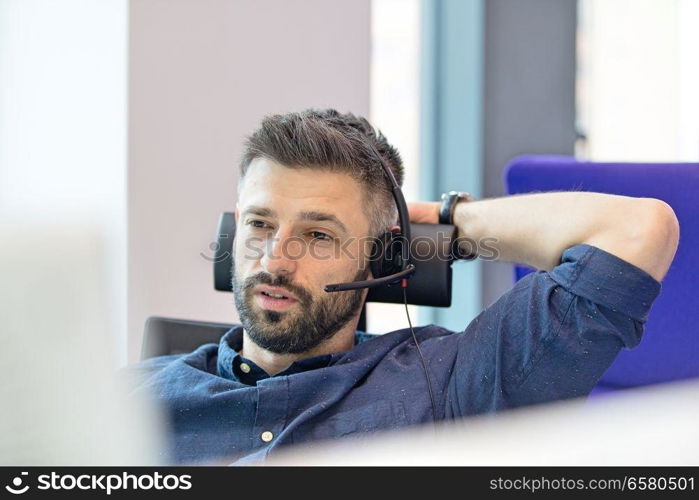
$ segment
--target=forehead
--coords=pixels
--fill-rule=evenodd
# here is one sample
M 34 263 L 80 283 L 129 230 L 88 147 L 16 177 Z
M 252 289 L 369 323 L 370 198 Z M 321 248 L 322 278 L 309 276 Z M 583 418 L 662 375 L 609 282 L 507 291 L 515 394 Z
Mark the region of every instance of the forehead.
M 348 174 L 308 168 L 289 168 L 265 158 L 257 158 L 251 163 L 243 180 L 239 195 L 238 208 L 242 211 L 248 206 L 252 206 L 270 208 L 283 218 L 294 218 L 296 214 L 312 210 L 332 213 L 350 229 L 357 232 L 367 232 L 368 222 L 363 210 L 365 206 L 362 185 Z

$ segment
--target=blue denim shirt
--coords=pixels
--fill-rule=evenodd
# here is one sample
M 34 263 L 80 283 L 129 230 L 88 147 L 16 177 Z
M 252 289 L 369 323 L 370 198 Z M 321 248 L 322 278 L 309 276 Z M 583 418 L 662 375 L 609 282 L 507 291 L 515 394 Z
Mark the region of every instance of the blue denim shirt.
M 170 423 L 172 460 L 176 462 L 258 462 L 285 445 L 350 436 L 359 436 L 379 430 L 400 428 L 433 420 L 426 377 L 408 328 L 373 337 L 358 331 L 353 350 L 299 360 L 281 373 L 270 377 L 251 360 L 240 356 L 243 326 L 235 326 L 223 336 L 219 344 L 205 344 L 189 354 L 152 358 L 127 368 L 138 381 L 137 391 L 153 393 L 163 404 Z M 588 394 L 621 349 L 638 345 L 650 307 L 662 286 L 647 273 L 609 253 L 590 245 L 576 245 L 563 252 L 561 263 L 550 272 L 539 271 L 526 276 L 458 333 L 433 324 L 415 328 L 431 377 L 439 421 Z

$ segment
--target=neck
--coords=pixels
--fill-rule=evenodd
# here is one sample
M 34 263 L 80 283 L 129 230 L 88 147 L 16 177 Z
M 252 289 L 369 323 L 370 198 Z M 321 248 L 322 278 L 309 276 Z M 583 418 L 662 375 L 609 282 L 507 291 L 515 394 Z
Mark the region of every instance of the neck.
M 311 357 L 328 354 L 347 351 L 353 348 L 356 329 L 359 319 L 359 314 L 354 319 L 349 321 L 345 326 L 334 335 L 311 350 L 295 354 L 280 354 L 269 351 L 257 345 L 250 339 L 246 330 L 243 333 L 243 346 L 240 354 L 245 357 L 251 360 L 271 376 L 281 372 L 288 368 L 291 364 L 298 360 Z

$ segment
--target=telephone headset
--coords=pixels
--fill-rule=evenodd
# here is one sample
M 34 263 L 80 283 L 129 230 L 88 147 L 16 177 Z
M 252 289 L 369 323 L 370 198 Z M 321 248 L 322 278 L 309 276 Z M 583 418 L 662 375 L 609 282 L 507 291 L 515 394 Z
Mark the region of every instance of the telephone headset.
M 378 240 L 374 239 L 370 263 L 373 279 L 343 283 L 329 284 L 324 287 L 325 292 L 334 292 L 378 287 L 385 285 L 390 286 L 400 282 L 403 294 L 403 301 L 410 330 L 424 371 L 430 398 L 433 420 L 437 421 L 437 415 L 431 380 L 423 354 L 413 328 L 408 309 L 407 289 L 408 281 L 415 273 L 415 267 L 410 261 L 410 254 L 411 232 L 407 206 L 403 193 L 392 172 L 374 146 L 368 143 L 389 181 L 392 194 L 398 209 L 398 218 L 400 229 L 396 231 L 386 231 Z
M 398 209 L 398 218 L 400 227 L 398 231 L 387 231 L 377 240 L 373 240 L 370 265 L 374 279 L 344 283 L 326 285 L 323 289 L 327 292 L 343 291 L 375 287 L 394 284 L 400 280 L 402 288 L 407 288 L 407 280 L 415 273 L 415 266 L 410 263 L 410 246 L 411 236 L 407 205 L 401 190 L 392 172 L 378 152 L 372 146 L 373 153 L 377 158 L 391 185 L 391 191 Z

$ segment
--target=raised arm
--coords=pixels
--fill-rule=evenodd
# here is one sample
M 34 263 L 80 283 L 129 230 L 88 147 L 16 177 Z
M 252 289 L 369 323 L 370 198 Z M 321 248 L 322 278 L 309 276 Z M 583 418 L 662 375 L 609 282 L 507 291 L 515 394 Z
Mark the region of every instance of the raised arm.
M 559 264 L 563 250 L 577 244 L 588 244 L 602 249 L 645 271 L 659 282 L 665 276 L 675 254 L 679 237 L 679 225 L 672 208 L 663 201 L 651 198 L 638 198 L 587 192 L 553 192 L 521 195 L 458 203 L 454 213 L 454 220 L 459 229 L 459 236 L 483 243 L 497 250 L 496 260 L 520 263 L 548 271 Z M 439 202 L 423 202 L 410 205 L 411 221 L 437 223 Z M 478 252 L 493 255 L 491 251 L 481 245 Z
M 449 337 L 451 344 L 433 342 L 422 345 L 435 364 L 454 352 L 453 368 L 445 382 L 444 409 L 446 417 L 456 417 L 587 395 L 592 390 L 622 348 L 634 348 L 640 341 L 650 308 L 661 291 L 660 280 L 665 276 L 676 250 L 679 234 L 677 219 L 669 206 L 659 200 L 577 192 L 557 192 L 526 195 L 459 203 L 454 213 L 460 236 L 484 243 L 498 252 L 498 260 L 527 264 L 542 270 L 525 277 L 472 320 L 461 334 Z M 420 203 L 409 206 L 412 222 L 436 222 L 439 203 Z

